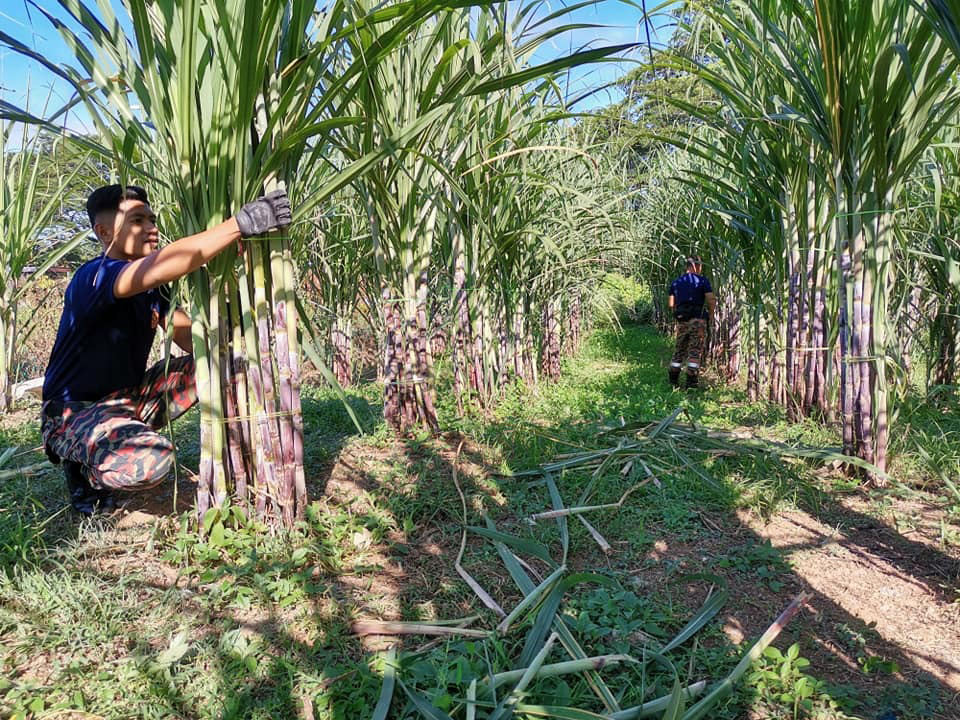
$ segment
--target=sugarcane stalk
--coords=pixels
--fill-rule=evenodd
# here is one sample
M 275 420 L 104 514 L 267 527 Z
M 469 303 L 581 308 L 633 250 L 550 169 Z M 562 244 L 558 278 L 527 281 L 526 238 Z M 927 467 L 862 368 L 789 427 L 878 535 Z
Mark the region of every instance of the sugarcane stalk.
M 333 351 L 333 373 L 339 384 L 343 387 L 349 387 L 352 383 L 352 323 L 349 317 L 343 316 L 338 312 L 331 323 L 331 343 Z
M 382 291 L 382 309 L 384 324 L 384 353 L 383 366 L 384 388 L 384 417 L 395 427 L 399 425 L 401 409 L 400 394 L 400 388 L 402 380 L 400 362 L 398 356 L 399 314 L 389 289 L 385 286 Z
M 287 301 L 288 295 L 283 286 L 285 277 L 282 244 L 282 238 L 272 236 L 269 245 L 271 280 L 274 357 L 277 367 L 277 384 L 276 393 L 278 401 L 277 424 L 280 443 L 280 481 L 279 494 L 283 519 L 286 526 L 291 527 L 297 514 L 296 499 L 296 474 L 294 444 L 292 372 L 290 366 Z
M 469 381 L 470 354 L 468 348 L 471 335 L 467 297 L 463 230 L 457 226 L 452 232 L 453 290 L 454 343 L 453 350 L 454 390 L 456 398 L 458 415 L 462 417 L 464 412 L 464 399 Z
M 229 345 L 222 342 L 220 351 L 224 357 L 223 368 L 224 375 L 223 380 L 224 396 L 223 405 L 225 416 L 227 475 L 232 479 L 234 502 L 245 505 L 245 486 L 246 482 L 243 476 L 244 470 L 242 466 L 242 450 L 238 435 L 239 430 L 234 420 L 239 414 L 237 410 L 235 368 L 231 351 Z M 228 324 L 226 329 L 232 340 L 232 327 Z
M 11 315 L 4 298 L 0 303 L 0 412 L 8 412 L 12 404 L 12 382 L 9 371 L 9 359 L 12 355 L 13 323 L 6 320 Z
M 226 433 L 224 398 L 224 387 L 225 359 L 227 352 L 227 344 L 221 328 L 221 317 L 226 317 L 225 308 L 225 298 L 220 280 L 216 280 L 211 283 L 209 344 L 210 350 L 210 393 L 208 398 L 211 414 L 211 429 L 212 441 L 210 445 L 213 465 L 213 501 L 216 506 L 221 506 L 229 496 L 226 463 Z
M 421 274 L 418 292 L 418 299 L 416 317 L 416 331 L 412 339 L 414 352 L 416 370 L 419 381 L 415 387 L 418 394 L 419 422 L 435 433 L 439 433 L 439 423 L 433 397 L 434 393 L 434 376 L 432 362 L 432 356 L 429 350 L 428 333 L 428 323 L 426 315 L 427 302 L 426 297 L 428 290 L 426 271 Z
M 283 265 L 284 281 L 283 285 L 286 295 L 288 344 L 290 378 L 291 406 L 293 430 L 293 451 L 295 498 L 296 504 L 295 517 L 301 518 L 307 504 L 307 495 L 304 465 L 303 424 L 301 397 L 300 351 L 295 297 L 296 275 L 289 239 L 285 238 L 283 246 Z
M 196 271 L 191 278 L 192 300 L 192 340 L 194 353 L 197 393 L 200 406 L 200 441 L 201 453 L 198 478 L 197 509 L 201 518 L 214 504 L 214 450 L 212 406 L 207 400 L 212 392 L 210 350 L 207 328 L 209 321 L 210 291 L 206 271 L 202 269 Z
M 870 301 L 872 294 L 872 281 L 869 263 L 872 258 L 868 253 L 865 230 L 858 214 L 867 211 L 863 205 L 854 205 L 858 213 L 853 216 L 854 230 L 851 236 L 851 271 L 853 278 L 853 333 L 852 352 L 854 365 L 853 380 L 856 455 L 865 459 L 872 454 L 872 402 L 870 384 L 870 327 L 872 316 Z
M 249 361 L 248 368 L 251 391 L 251 408 L 258 434 L 257 453 L 257 489 L 256 508 L 261 517 L 266 517 L 267 509 L 279 512 L 278 483 L 278 463 L 279 451 L 276 421 L 272 416 L 275 406 L 273 395 L 273 378 L 268 325 L 270 317 L 266 302 L 264 260 L 261 243 L 253 243 L 249 250 L 252 287 L 248 307 L 244 309 L 244 315 L 250 319 L 247 329 L 252 338 L 245 338 Z
M 230 327 L 232 332 L 231 353 L 231 366 L 229 391 L 233 404 L 233 414 L 229 415 L 228 440 L 230 448 L 235 494 L 244 508 L 250 509 L 250 493 L 249 482 L 253 466 L 252 441 L 253 437 L 250 431 L 250 425 L 246 363 L 246 357 L 243 351 L 243 334 L 240 311 L 240 294 L 236 278 L 231 275 L 229 279 L 230 300 L 229 304 L 230 318 Z
M 893 288 L 891 266 L 891 250 L 893 239 L 893 199 L 897 191 L 892 187 L 882 199 L 883 206 L 878 212 L 876 218 L 875 268 L 874 275 L 872 331 L 871 336 L 871 355 L 873 359 L 870 365 L 873 377 L 872 418 L 874 428 L 873 447 L 868 462 L 872 462 L 882 473 L 886 473 L 888 438 L 889 434 L 888 419 L 889 390 L 887 376 L 889 298 Z M 870 478 L 876 486 L 886 485 L 884 474 Z

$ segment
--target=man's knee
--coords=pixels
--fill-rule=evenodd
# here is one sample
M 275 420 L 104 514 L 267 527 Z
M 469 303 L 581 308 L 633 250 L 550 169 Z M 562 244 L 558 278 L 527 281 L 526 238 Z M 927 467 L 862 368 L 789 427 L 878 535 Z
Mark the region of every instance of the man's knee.
M 155 430 L 162 429 L 168 422 L 176 419 L 197 403 L 195 368 L 195 362 L 192 356 L 180 356 L 154 365 L 148 372 L 137 396 L 137 416 Z
M 120 490 L 140 490 L 152 488 L 161 483 L 167 476 L 172 468 L 174 459 L 173 448 L 164 437 L 162 442 L 154 442 L 148 447 L 123 447 L 112 453 L 95 467 L 91 479 L 94 484 Z

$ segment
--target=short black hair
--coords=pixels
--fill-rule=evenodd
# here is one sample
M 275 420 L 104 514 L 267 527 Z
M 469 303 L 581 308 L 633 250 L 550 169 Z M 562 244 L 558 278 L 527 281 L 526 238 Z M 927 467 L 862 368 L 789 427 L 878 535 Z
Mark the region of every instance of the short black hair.
M 95 224 L 95 219 L 98 213 L 105 210 L 118 211 L 121 200 L 130 199 L 135 199 L 148 204 L 147 192 L 142 187 L 130 185 L 124 186 L 116 184 L 99 187 L 93 191 L 87 199 L 86 208 L 92 228 Z
M 702 265 L 702 259 L 698 256 L 694 255 L 686 258 L 686 267 L 691 268 Z

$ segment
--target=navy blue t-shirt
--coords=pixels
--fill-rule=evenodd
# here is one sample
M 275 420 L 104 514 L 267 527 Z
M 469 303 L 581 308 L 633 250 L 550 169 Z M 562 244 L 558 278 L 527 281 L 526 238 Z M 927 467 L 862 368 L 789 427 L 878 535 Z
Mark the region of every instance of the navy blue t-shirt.
M 674 296 L 675 307 L 682 305 L 689 305 L 700 309 L 699 314 L 702 316 L 706 293 L 712 293 L 712 288 L 708 279 L 701 275 L 689 272 L 674 280 L 670 288 L 670 294 Z
M 158 288 L 127 298 L 115 298 L 113 290 L 116 279 L 129 262 L 100 256 L 82 265 L 74 275 L 65 292 L 63 312 L 47 369 L 43 389 L 43 401 L 95 401 L 114 391 L 139 385 L 142 381 L 156 329 L 169 310 L 170 304 L 166 288 Z

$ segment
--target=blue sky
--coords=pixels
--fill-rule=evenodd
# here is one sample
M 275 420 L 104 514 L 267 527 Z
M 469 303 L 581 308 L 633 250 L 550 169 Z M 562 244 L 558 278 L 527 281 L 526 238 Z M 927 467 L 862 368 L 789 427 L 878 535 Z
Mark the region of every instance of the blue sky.
M 560 22 L 602 25 L 598 28 L 582 28 L 557 36 L 535 54 L 534 58 L 538 63 L 583 48 L 646 41 L 640 0 L 633 3 L 603 0 L 576 11 Z M 55 79 L 40 65 L 8 50 L 0 49 L 0 88 L 5 99 L 21 106 L 26 103 L 28 86 L 31 108 L 37 112 L 50 96 L 50 107 L 59 107 L 70 97 L 71 91 L 67 83 Z M 71 54 L 42 13 L 22 0 L 5 0 L 0 6 L 0 28 L 55 63 L 74 62 Z M 630 59 L 640 57 L 637 51 L 627 54 L 616 62 L 579 68 L 570 73 L 568 97 L 574 97 L 584 91 L 605 85 L 631 68 Z M 596 93 L 576 109 L 585 110 L 615 102 L 619 97 L 615 90 Z M 662 13 L 652 20 L 651 32 L 654 46 L 662 45 L 669 37 L 670 29 L 664 27 L 666 20 Z M 544 1 L 538 9 L 538 16 L 543 17 L 561 8 L 564 3 Z M 60 17 L 65 17 L 55 0 L 37 0 L 37 5 Z M 87 124 L 82 115 L 73 115 L 67 123 L 73 129 L 84 129 Z M 646 4 L 652 15 L 658 0 L 651 0 Z
M 535 56 L 539 62 L 582 49 L 639 42 L 645 47 L 627 53 L 615 62 L 597 64 L 575 69 L 571 74 L 569 97 L 574 97 L 585 91 L 605 86 L 632 68 L 635 60 L 646 56 L 646 37 L 640 0 L 630 3 L 613 0 L 603 0 L 577 10 L 565 17 L 562 23 L 591 24 L 603 26 L 598 28 L 578 29 L 559 36 Z M 665 10 L 657 11 L 658 0 L 649 0 L 646 4 L 650 17 L 651 43 L 655 49 L 664 45 L 669 39 L 671 32 Z M 596 93 L 577 108 L 586 110 L 612 103 L 622 97 L 615 89 Z M 562 3 L 544 3 L 544 15 L 561 8 Z

